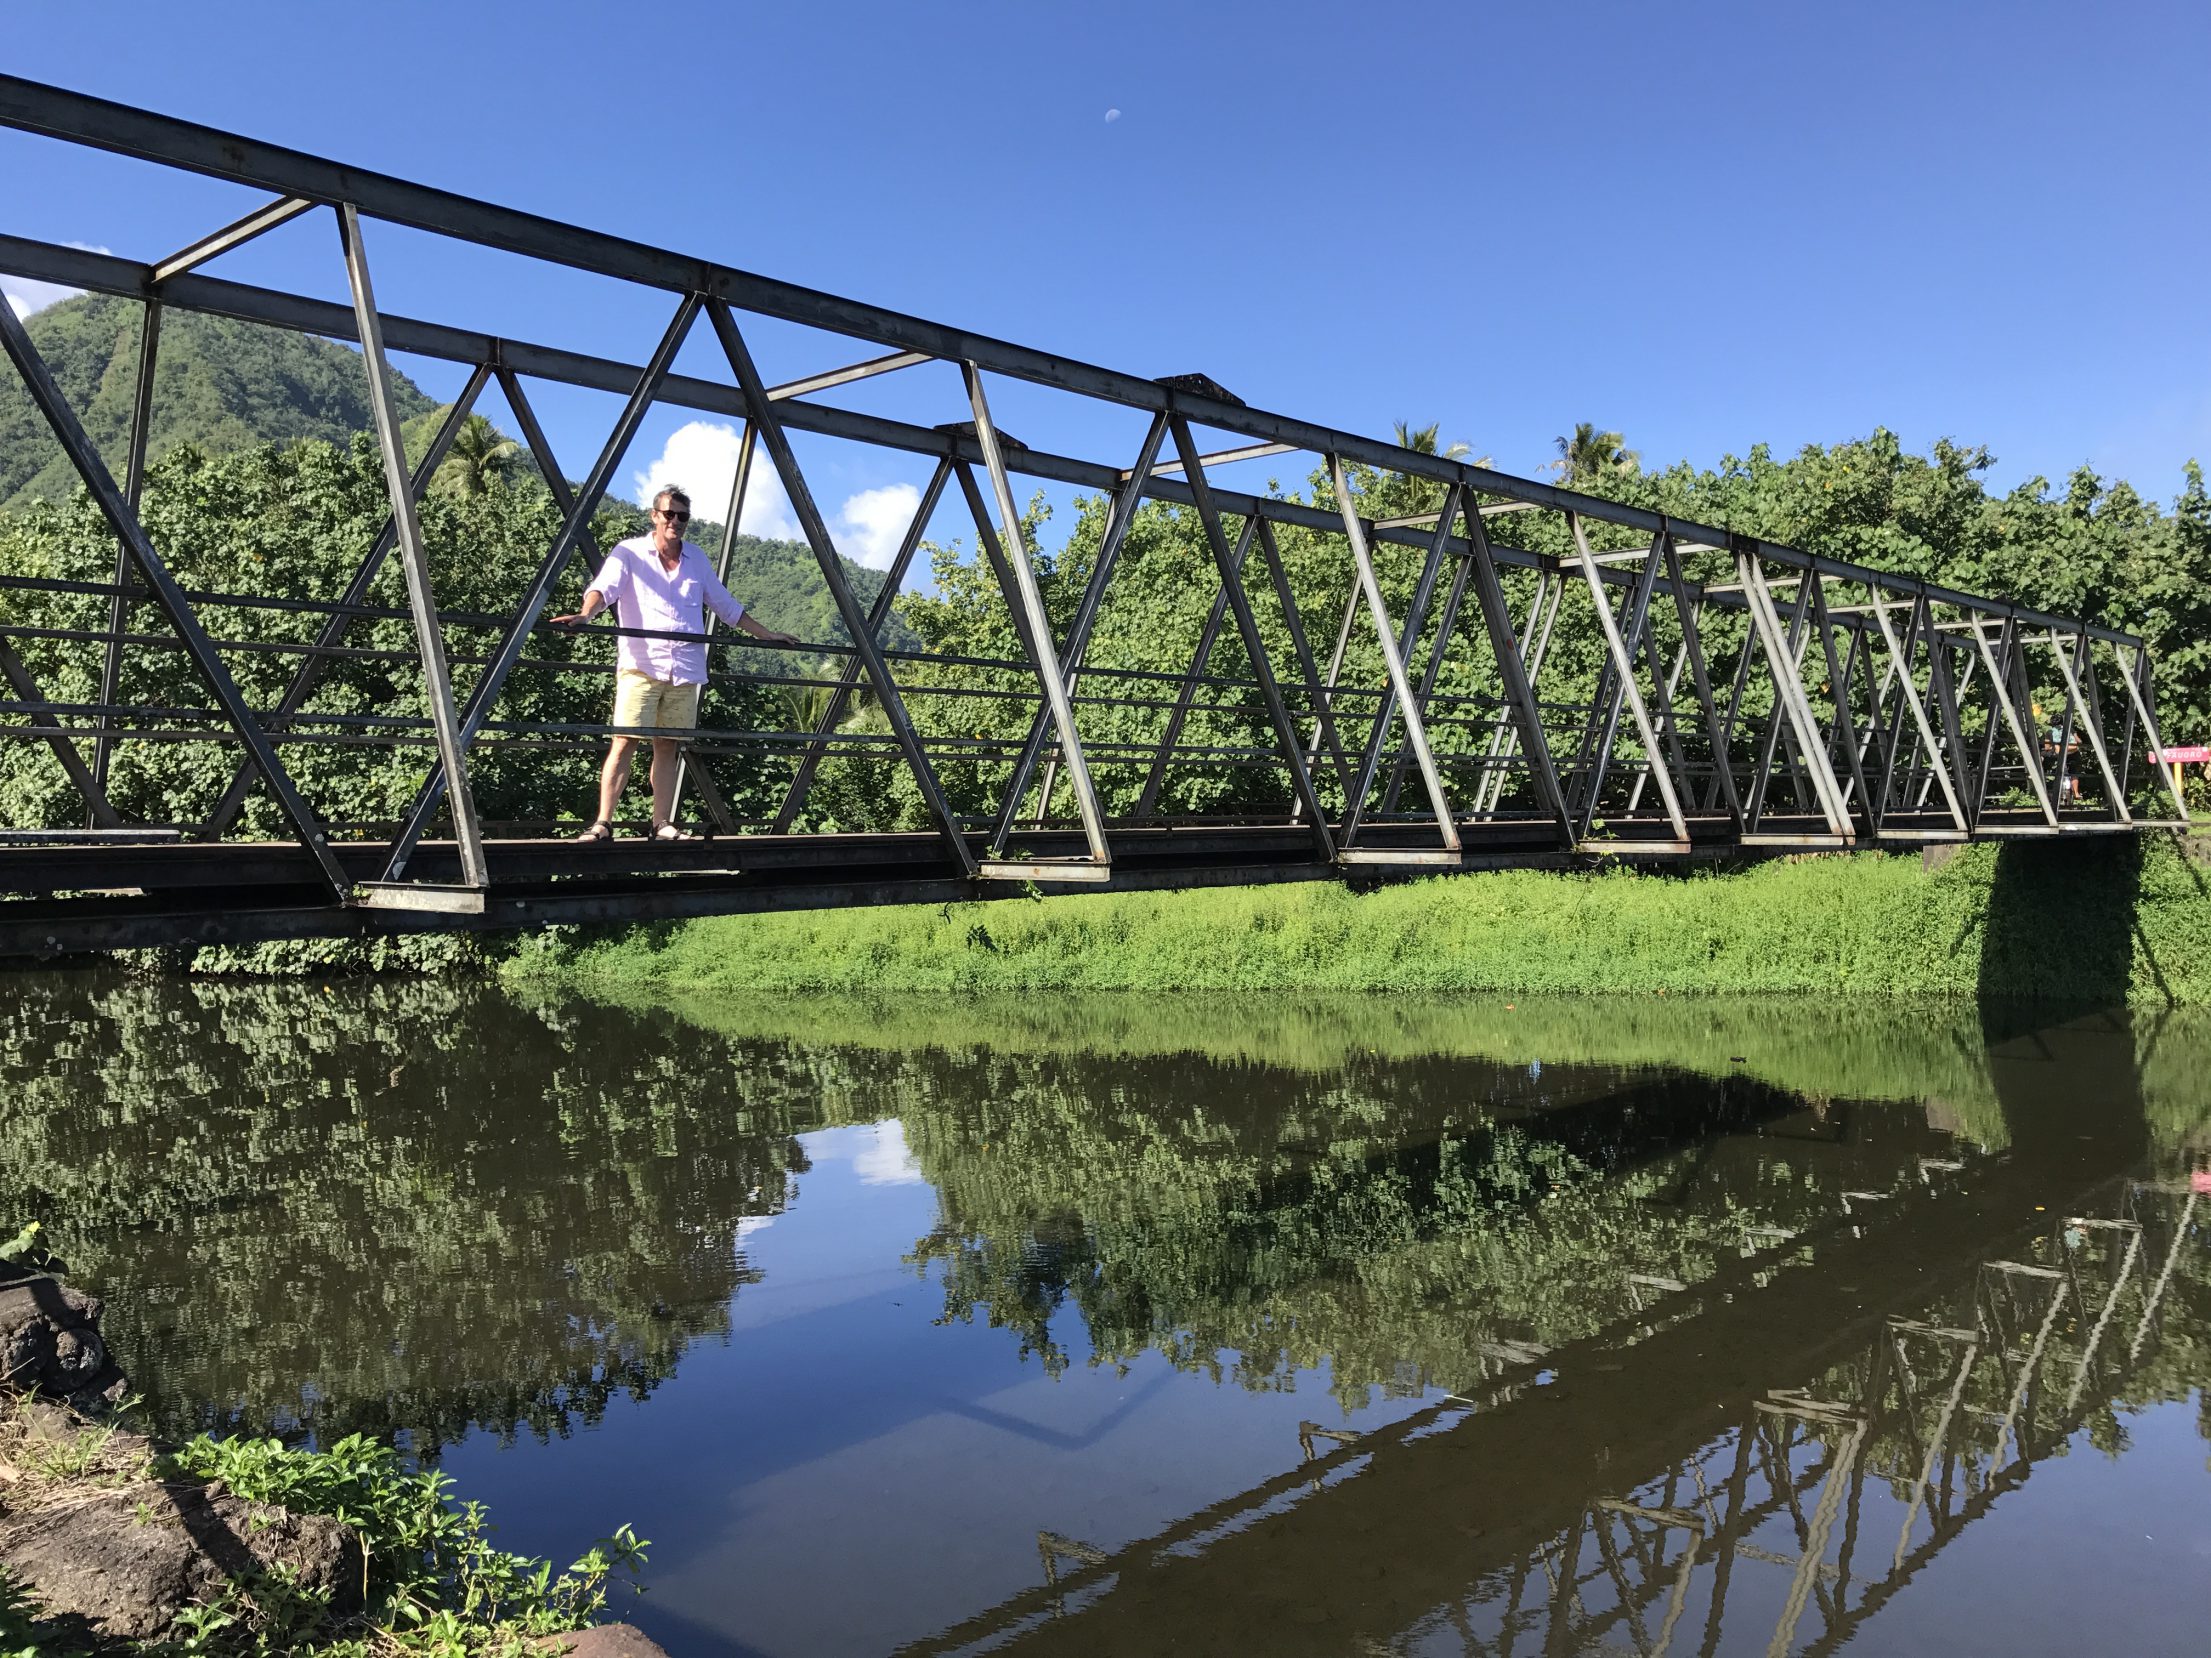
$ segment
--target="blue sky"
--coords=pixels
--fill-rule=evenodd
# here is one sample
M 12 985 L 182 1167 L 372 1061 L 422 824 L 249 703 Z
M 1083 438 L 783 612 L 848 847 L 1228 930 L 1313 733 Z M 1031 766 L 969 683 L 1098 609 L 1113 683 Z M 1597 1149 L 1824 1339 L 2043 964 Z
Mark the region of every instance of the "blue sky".
M 1886 423 L 1917 449 L 1944 435 L 1990 445 L 2000 486 L 2088 463 L 2169 501 L 2190 455 L 2211 460 L 2211 7 L 2199 4 L 1483 7 L 1012 3 L 781 6 L 72 4 L 11 0 L 8 69 L 1148 375 L 1203 370 L 1256 404 L 1374 434 L 1429 420 L 1508 471 L 1536 472 L 1578 418 L 1621 429 L 1649 463 L 1849 438 Z M 578 348 L 643 356 L 665 318 L 665 301 L 540 272 L 502 291 L 503 263 L 374 226 L 369 241 L 385 306 Z M 249 197 L 0 133 L 0 229 L 154 258 L 233 215 Z M 895 505 L 919 474 L 898 462 L 822 450 L 816 489 L 856 548 L 880 550 L 864 501 Z M 316 215 L 215 270 L 340 295 L 334 236 Z M 1138 431 L 1006 387 L 998 414 L 1021 436 L 1112 458 Z M 716 442 L 674 410 L 655 418 L 617 478 L 626 491 L 673 440 L 672 467 L 703 487 Z M 548 393 L 545 414 L 569 471 L 583 470 L 614 401 Z M 755 345 L 771 378 L 868 353 L 763 331 Z M 950 376 L 881 390 L 884 412 L 946 421 L 962 414 Z M 407 362 L 434 391 L 455 378 Z

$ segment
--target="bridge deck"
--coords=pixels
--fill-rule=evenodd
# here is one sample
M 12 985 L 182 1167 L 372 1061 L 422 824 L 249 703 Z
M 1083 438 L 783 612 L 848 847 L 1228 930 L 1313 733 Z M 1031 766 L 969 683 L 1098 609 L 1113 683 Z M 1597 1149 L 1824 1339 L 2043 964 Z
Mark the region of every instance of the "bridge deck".
M 627 835 L 595 846 L 564 838 L 494 839 L 484 842 L 492 882 L 479 896 L 464 892 L 458 848 L 449 840 L 423 842 L 412 865 L 426 892 L 461 896 L 425 907 L 330 903 L 313 858 L 292 843 L 83 840 L 1 846 L 0 957 L 108 949 L 663 919 L 798 909 L 1022 897 L 1030 890 L 1017 878 L 974 882 L 932 833 L 725 836 L 669 845 Z M 1418 861 L 1345 864 L 1317 859 L 1309 830 L 1282 826 L 1179 826 L 1114 831 L 1108 878 L 1063 879 L 1083 845 L 1074 832 L 1022 836 L 1008 866 L 1033 869 L 1036 889 L 1060 892 L 1148 891 L 1347 878 L 1374 881 L 1503 868 L 1581 869 L 1618 857 L 1666 868 L 1831 847 L 1817 820 L 1775 818 L 1761 844 L 1745 848 L 1725 817 L 1692 818 L 1688 854 L 1652 825 L 1630 824 L 1603 849 L 1561 850 L 1550 824 L 1463 824 L 1461 851 L 1439 858 L 1417 830 L 1384 830 L 1366 843 L 1378 858 L 1400 853 Z M 330 848 L 343 870 L 365 889 L 379 878 L 389 845 L 363 840 Z M 1978 826 L 1975 841 L 2047 834 L 2046 827 L 2020 816 Z M 1876 844 L 1898 849 L 1959 840 L 1957 836 L 1900 825 L 1901 837 Z M 2093 832 L 2118 826 L 2071 825 L 2066 832 Z

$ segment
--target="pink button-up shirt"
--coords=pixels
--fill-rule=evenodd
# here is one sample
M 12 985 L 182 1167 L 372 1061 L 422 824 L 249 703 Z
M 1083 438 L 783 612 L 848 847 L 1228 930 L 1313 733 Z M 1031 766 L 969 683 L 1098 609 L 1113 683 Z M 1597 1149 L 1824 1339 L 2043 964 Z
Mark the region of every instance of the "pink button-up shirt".
M 590 585 L 602 595 L 621 627 L 665 634 L 701 634 L 704 629 L 704 609 L 710 607 L 726 623 L 734 626 L 745 613 L 716 575 L 700 547 L 685 541 L 680 560 L 673 572 L 664 568 L 649 535 L 617 543 Z M 703 684 L 708 674 L 706 645 L 696 640 L 623 635 L 619 642 L 619 666 L 663 681 L 681 684 Z

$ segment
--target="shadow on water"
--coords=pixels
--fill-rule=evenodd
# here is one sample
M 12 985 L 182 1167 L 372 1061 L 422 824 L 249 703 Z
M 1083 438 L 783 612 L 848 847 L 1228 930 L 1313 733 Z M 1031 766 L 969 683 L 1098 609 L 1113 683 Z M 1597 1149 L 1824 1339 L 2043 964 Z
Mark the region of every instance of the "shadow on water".
M 2211 1144 L 2211 1072 L 2202 1057 L 2211 1049 L 2211 1008 L 2177 1005 L 2169 995 L 2167 967 L 2137 919 L 2147 867 L 2143 837 L 2124 835 L 2005 842 L 1998 850 L 1985 916 L 1977 1008 L 1980 1047 L 1989 1058 L 1991 1088 L 2006 1059 L 2049 1052 L 2046 1033 L 2069 1028 L 2116 1029 L 2132 1033 L 2132 1064 L 2112 1063 L 2105 1084 L 2136 1095 L 2151 1143 L 2166 1150 Z M 2211 884 L 2194 856 L 2176 860 L 2172 879 L 2188 882 L 2211 914 Z M 2106 1109 L 2107 1088 L 2085 1089 Z

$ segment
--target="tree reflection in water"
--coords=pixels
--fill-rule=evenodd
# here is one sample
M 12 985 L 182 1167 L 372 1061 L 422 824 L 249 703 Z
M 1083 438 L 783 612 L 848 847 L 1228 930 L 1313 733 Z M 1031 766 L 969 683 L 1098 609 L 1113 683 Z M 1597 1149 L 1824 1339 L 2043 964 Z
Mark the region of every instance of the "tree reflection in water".
M 1397 1000 L 894 1004 L 819 998 L 668 1010 L 425 980 L 305 985 L 145 981 L 101 975 L 20 975 L 0 1015 L 0 1186 L 13 1212 L 42 1217 L 84 1281 L 117 1297 L 116 1338 L 165 1428 L 411 1431 L 430 1450 L 470 1426 L 558 1435 L 666 1379 L 692 1340 L 723 1337 L 747 1280 L 742 1223 L 790 1206 L 807 1171 L 802 1133 L 896 1116 L 941 1208 L 909 1261 L 941 1286 L 946 1318 L 987 1317 L 1045 1365 L 1127 1362 L 1148 1349 L 1263 1389 L 1326 1359 L 1343 1400 L 1462 1383 L 1507 1350 L 1569 1342 L 1620 1317 L 1658 1284 L 1691 1282 L 1784 1236 L 1900 1161 L 2004 1142 L 1972 1010 L 1851 1015 L 1726 1004 L 1411 1003 Z M 1870 1147 L 1853 1134 L 1855 1099 L 1933 1097 L 1918 1127 Z
M 487 986 L 405 980 L 341 985 L 138 982 L 105 976 L 17 978 L 0 1020 L 0 1185 L 12 1213 L 40 1215 L 79 1278 L 113 1299 L 113 1339 L 164 1429 L 409 1430 L 430 1450 L 476 1423 L 500 1432 L 564 1433 L 623 1392 L 640 1398 L 667 1376 L 689 1341 L 727 1331 L 730 1302 L 749 1274 L 737 1245 L 740 1220 L 780 1210 L 806 1162 L 790 1130 L 746 1119 L 740 1073 L 699 1064 L 630 1017 L 579 1017 L 518 1005 Z

